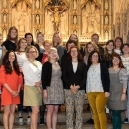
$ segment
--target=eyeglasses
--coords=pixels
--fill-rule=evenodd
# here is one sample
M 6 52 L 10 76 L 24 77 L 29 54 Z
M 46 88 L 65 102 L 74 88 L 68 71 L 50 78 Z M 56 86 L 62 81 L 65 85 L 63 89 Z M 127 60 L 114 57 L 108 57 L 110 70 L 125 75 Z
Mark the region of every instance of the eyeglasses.
M 57 54 L 57 52 L 50 52 L 50 54 Z
M 76 50 L 71 50 L 71 53 L 76 53 L 78 51 Z
M 32 54 L 37 52 L 35 51 L 31 51 L 29 52 L 28 53 Z
M 92 55 L 93 58 L 98 58 L 98 55 Z
M 113 57 L 113 60 L 115 60 L 119 61 L 119 58 L 115 57 Z

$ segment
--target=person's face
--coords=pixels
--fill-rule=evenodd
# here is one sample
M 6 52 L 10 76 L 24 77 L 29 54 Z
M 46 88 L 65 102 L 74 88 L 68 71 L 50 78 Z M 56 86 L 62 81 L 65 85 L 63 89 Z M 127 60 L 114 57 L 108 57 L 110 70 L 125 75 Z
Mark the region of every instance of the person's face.
M 111 42 L 107 44 L 106 47 L 108 51 L 112 51 L 114 48 L 113 43 Z
M 31 44 L 33 39 L 31 35 L 27 35 L 26 38 L 28 44 Z
M 75 46 L 75 44 L 73 43 L 68 43 L 68 51 L 69 51 L 71 47 Z
M 15 59 L 15 54 L 12 52 L 10 52 L 9 55 L 9 62 L 12 63 L 13 63 L 13 62 Z
M 20 44 L 20 48 L 25 49 L 27 47 L 27 43 L 26 40 L 21 40 Z
M 50 50 L 51 46 L 51 44 L 46 42 L 44 45 L 45 52 L 46 50 L 48 52 Z
M 76 36 L 77 35 L 71 35 L 70 39 L 75 41 L 76 43 L 78 39 Z
M 11 29 L 10 37 L 11 35 L 11 39 L 15 39 L 17 36 L 17 32 L 14 28 L 12 31 Z
M 115 43 L 116 47 L 121 47 L 122 44 L 120 39 L 117 39 Z
M 92 56 L 92 60 L 91 58 L 92 63 L 98 63 L 99 57 L 98 53 L 94 53 Z
M 76 48 L 72 48 L 70 52 L 72 58 L 77 58 L 78 54 L 78 52 Z
M 122 50 L 124 54 L 125 54 L 129 53 L 129 47 L 125 45 Z
M 3 39 L 1 35 L 0 37 L 0 45 L 2 45 L 3 41 Z
M 59 43 L 61 39 L 60 34 L 58 33 L 56 34 L 55 34 L 53 38 L 54 42 L 54 45 L 58 45 L 56 44 Z
M 115 57 L 114 56 L 112 61 L 113 65 L 119 65 L 120 61 L 119 58 Z
M 58 50 L 52 50 L 49 54 L 50 60 L 56 60 L 58 56 L 57 51 Z
M 97 44 L 98 44 L 99 40 L 99 37 L 96 35 L 95 35 L 91 37 L 91 41 Z
M 89 53 L 90 53 L 94 50 L 94 46 L 91 44 L 90 43 L 87 47 L 88 54 Z
M 36 50 L 34 48 L 30 48 L 27 54 L 29 60 L 30 59 L 35 59 L 37 55 Z
M 38 34 L 38 37 L 37 35 L 38 42 L 43 43 L 44 41 L 44 36 L 42 34 Z

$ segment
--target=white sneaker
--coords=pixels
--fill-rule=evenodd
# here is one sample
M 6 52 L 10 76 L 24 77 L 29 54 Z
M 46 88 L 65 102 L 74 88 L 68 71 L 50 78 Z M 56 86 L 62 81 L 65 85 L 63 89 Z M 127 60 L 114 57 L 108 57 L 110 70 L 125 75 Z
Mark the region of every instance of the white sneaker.
M 18 122 L 20 125 L 23 124 L 23 117 L 19 117 L 19 121 Z
M 30 124 L 30 117 L 27 117 L 27 124 Z

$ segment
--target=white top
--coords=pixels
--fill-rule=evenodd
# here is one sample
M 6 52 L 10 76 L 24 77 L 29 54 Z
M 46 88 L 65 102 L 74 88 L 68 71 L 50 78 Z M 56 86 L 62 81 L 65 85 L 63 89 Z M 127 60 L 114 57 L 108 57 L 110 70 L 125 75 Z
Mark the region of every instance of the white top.
M 99 64 L 94 66 L 92 64 L 90 67 L 88 71 L 87 76 L 86 89 L 87 93 L 92 92 L 104 92 L 101 79 L 101 75 L 100 72 L 101 74 L 100 69 L 100 62 Z
M 78 62 L 72 62 L 74 74 L 76 72 L 78 64 Z
M 21 69 L 23 64 L 27 59 L 27 58 L 25 54 L 26 53 L 23 53 L 15 52 L 19 66 Z
M 121 50 L 115 49 L 114 50 L 115 52 L 120 55 L 122 54 Z
M 129 57 L 125 58 L 121 56 L 121 57 L 123 64 L 127 71 L 128 76 L 129 74 Z
M 24 75 L 25 85 L 34 86 L 37 81 L 38 83 L 41 79 L 42 64 L 38 61 L 36 61 L 36 63 L 38 67 L 38 68 L 32 64 L 32 63 L 27 60 L 27 61 L 24 62 L 22 68 L 22 70 Z

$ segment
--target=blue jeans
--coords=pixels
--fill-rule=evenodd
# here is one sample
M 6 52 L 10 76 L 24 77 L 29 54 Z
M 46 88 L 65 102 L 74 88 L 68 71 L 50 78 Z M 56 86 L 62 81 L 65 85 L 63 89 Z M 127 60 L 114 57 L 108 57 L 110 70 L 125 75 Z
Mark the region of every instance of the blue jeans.
M 20 90 L 20 104 L 18 106 L 18 112 L 21 113 L 22 113 L 23 109 L 23 102 L 24 90 Z M 31 113 L 32 111 L 31 107 L 29 106 L 27 106 L 27 109 L 28 113 Z

